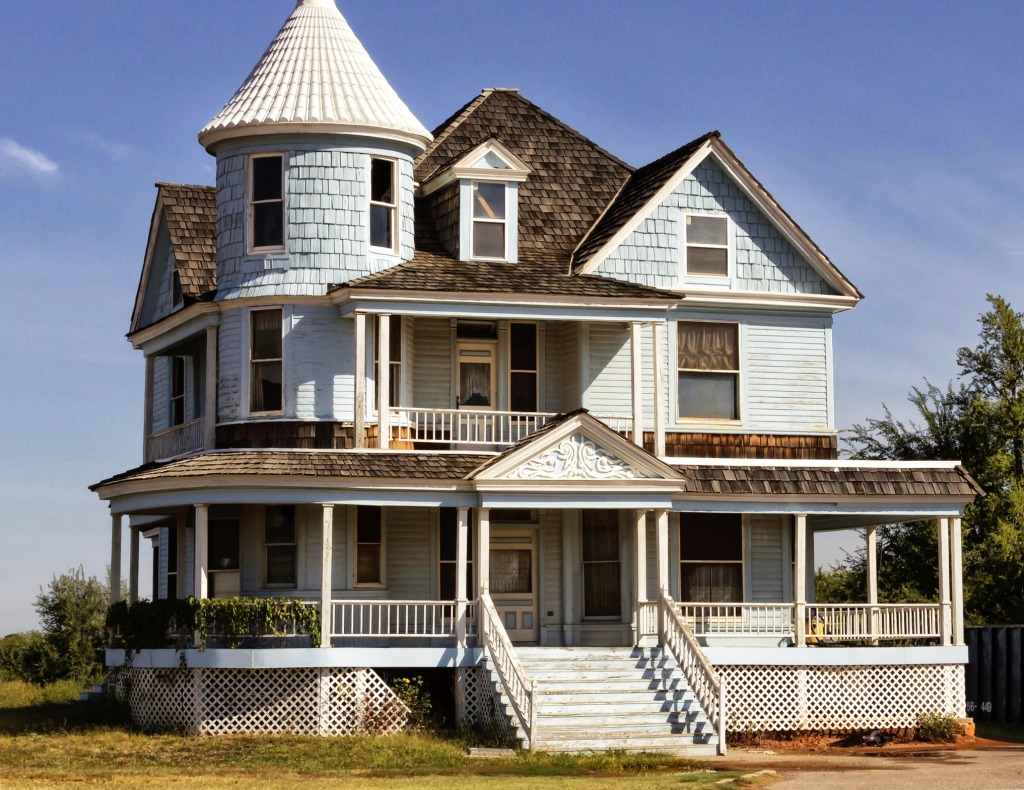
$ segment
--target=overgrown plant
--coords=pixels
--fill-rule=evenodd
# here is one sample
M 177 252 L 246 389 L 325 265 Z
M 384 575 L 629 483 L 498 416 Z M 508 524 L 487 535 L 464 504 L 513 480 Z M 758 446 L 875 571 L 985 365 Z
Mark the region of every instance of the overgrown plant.
M 424 679 L 420 676 L 403 677 L 390 678 L 389 684 L 396 697 L 406 705 L 410 712 L 410 727 L 415 728 L 425 728 L 432 724 L 435 717 L 433 703 L 429 692 L 424 687 Z
M 928 713 L 919 715 L 915 735 L 917 740 L 929 742 L 950 742 L 955 739 L 956 729 L 956 718 L 950 714 Z

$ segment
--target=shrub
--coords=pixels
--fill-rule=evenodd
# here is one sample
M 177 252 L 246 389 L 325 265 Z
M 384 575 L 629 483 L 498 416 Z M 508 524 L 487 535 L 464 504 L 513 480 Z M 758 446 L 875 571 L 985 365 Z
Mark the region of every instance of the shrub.
M 949 742 L 954 740 L 956 731 L 956 718 L 950 714 L 928 713 L 919 715 L 915 736 L 917 740 L 929 742 Z

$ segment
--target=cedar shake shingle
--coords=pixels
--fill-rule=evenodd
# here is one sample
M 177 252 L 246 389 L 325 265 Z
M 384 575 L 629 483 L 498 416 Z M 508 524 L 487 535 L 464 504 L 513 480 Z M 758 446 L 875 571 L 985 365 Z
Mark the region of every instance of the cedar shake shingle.
M 190 300 L 196 300 L 216 288 L 216 192 L 214 187 L 163 183 L 157 183 L 159 198 L 162 202 L 168 233 L 183 296 Z

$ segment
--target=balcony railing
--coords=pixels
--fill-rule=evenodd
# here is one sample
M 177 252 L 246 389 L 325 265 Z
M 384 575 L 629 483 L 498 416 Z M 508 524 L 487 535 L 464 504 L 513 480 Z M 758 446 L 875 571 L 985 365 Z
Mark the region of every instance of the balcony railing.
M 414 442 L 479 446 L 511 445 L 537 431 L 557 415 L 553 413 L 534 413 L 503 411 L 480 411 L 464 409 L 431 409 L 400 407 L 392 407 L 390 411 L 392 425 L 403 427 L 409 440 Z
M 454 643 L 457 633 L 458 601 L 408 600 L 332 600 L 331 636 L 340 639 L 368 640 L 422 638 L 450 638 Z M 474 625 L 476 621 L 476 602 L 470 600 L 466 605 L 467 632 L 475 633 Z
M 205 440 L 206 422 L 205 418 L 201 418 L 181 424 L 149 436 L 146 442 L 145 462 L 167 459 L 205 449 Z

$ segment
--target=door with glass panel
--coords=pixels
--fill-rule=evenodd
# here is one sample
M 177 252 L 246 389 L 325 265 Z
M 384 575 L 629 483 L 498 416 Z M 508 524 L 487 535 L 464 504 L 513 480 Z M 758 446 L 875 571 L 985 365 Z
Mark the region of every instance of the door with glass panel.
M 459 342 L 457 348 L 457 364 L 458 388 L 456 405 L 459 410 L 470 412 L 460 416 L 457 440 L 463 442 L 492 442 L 493 418 L 484 412 L 494 411 L 496 404 L 496 343 L 481 343 Z
M 520 643 L 535 643 L 539 641 L 537 559 L 537 540 L 535 530 L 520 531 L 493 531 L 490 538 L 489 587 L 491 596 L 499 616 L 511 640 Z

